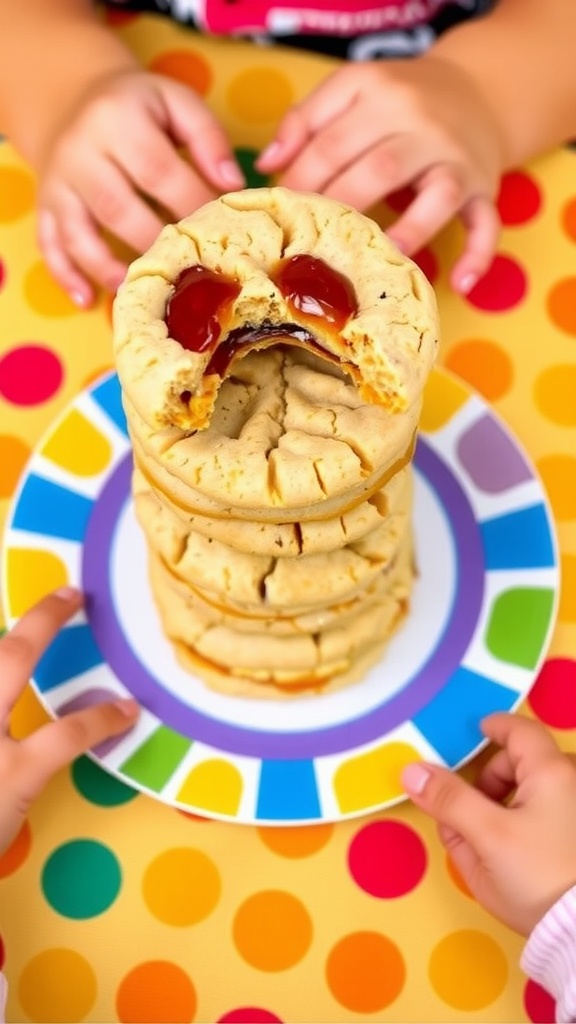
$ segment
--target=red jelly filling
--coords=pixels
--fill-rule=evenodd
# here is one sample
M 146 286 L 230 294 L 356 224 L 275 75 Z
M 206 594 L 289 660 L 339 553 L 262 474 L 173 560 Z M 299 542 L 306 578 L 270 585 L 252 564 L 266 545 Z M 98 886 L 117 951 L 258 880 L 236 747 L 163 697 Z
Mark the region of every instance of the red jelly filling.
M 304 254 L 300 254 L 283 261 L 273 278 L 289 305 L 307 317 L 322 318 L 338 331 L 357 311 L 357 303 L 354 290 L 349 280 L 341 274 L 328 266 L 323 260 Z
M 225 309 L 241 291 L 238 283 L 222 274 L 210 270 L 201 265 L 195 265 L 183 271 L 175 281 L 175 290 L 168 302 L 166 313 L 166 322 L 170 336 L 181 344 L 185 349 L 196 352 L 203 352 L 213 349 L 218 342 L 222 331 L 221 316 Z
M 299 322 L 274 325 L 269 322 L 258 324 L 247 324 L 228 333 L 221 344 L 220 340 L 227 311 L 241 289 L 237 281 L 200 265 L 195 265 L 181 272 L 175 282 L 174 291 L 167 305 L 166 322 L 170 336 L 188 350 L 200 353 L 207 352 L 212 354 L 206 371 L 223 376 L 240 349 L 249 344 L 282 335 L 318 347 L 314 334 Z M 272 277 L 298 319 L 307 320 L 312 328 L 314 320 L 322 319 L 334 330 L 340 330 L 349 318 L 357 313 L 357 302 L 351 283 L 343 276 L 316 257 L 303 254 L 281 261 Z

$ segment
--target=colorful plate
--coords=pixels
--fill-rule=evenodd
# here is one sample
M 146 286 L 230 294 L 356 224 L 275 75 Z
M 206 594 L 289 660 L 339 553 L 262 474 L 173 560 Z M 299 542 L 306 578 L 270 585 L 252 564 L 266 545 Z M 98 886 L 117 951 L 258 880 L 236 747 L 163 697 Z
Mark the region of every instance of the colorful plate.
M 159 626 L 148 586 L 144 543 L 135 521 L 129 494 L 131 458 L 116 376 L 110 375 L 79 395 L 54 426 L 31 459 L 12 509 L 5 542 L 4 581 L 6 611 L 10 624 L 48 589 L 69 582 L 84 587 L 88 606 L 60 634 L 37 668 L 34 684 L 48 711 L 56 716 L 112 696 L 134 694 L 145 710 L 131 734 L 104 744 L 92 755 L 103 768 L 139 789 L 184 810 L 236 822 L 279 825 L 334 821 L 381 809 L 403 799 L 399 773 L 406 763 L 421 757 L 453 767 L 469 759 L 483 743 L 478 721 L 489 712 L 514 709 L 529 691 L 546 651 L 555 617 L 559 580 L 554 528 L 539 479 L 516 441 L 486 404 L 455 379 L 437 370 L 428 385 L 416 459 L 415 527 L 419 572 L 410 616 L 381 659 L 361 683 L 336 693 L 284 702 L 245 700 L 214 693 L 180 668 Z

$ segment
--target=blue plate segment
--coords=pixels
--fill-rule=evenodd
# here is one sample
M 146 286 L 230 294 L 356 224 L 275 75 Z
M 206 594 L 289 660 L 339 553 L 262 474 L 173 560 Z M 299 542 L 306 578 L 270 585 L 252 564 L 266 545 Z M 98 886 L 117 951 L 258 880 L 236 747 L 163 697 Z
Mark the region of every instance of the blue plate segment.
M 260 783 L 257 807 L 257 819 L 262 820 L 274 820 L 283 821 L 320 819 L 321 813 L 313 760 L 263 760 L 261 768 Z
M 33 474 L 28 477 L 22 490 L 18 504 L 15 510 L 12 526 L 17 529 L 78 542 L 83 541 L 88 520 L 94 503 L 87 498 L 39 476 Z
M 517 702 L 520 693 L 460 666 L 434 699 L 414 717 L 413 722 L 427 740 L 437 751 L 450 767 L 461 761 L 485 739 L 479 729 L 479 722 L 484 716 L 497 711 L 509 711 Z
M 549 525 L 545 508 L 542 503 L 482 522 L 480 528 L 485 552 L 486 566 L 487 570 L 548 568 L 555 566 L 555 557 Z
M 91 393 L 94 400 L 106 413 L 119 429 L 126 435 L 128 434 L 125 415 L 121 399 L 121 393 L 119 381 L 117 376 L 113 374 L 96 387 Z
M 42 692 L 50 690 L 62 683 L 103 663 L 101 653 L 95 642 L 91 629 L 88 625 L 73 625 L 63 630 L 54 640 L 39 662 L 34 674 L 34 682 Z

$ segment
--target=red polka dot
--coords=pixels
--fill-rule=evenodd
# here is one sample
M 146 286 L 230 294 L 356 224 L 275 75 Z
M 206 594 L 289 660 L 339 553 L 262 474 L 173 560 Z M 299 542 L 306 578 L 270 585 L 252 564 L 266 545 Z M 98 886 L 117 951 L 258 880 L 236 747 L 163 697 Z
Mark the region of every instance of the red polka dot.
M 541 193 L 534 179 L 523 171 L 511 171 L 503 176 L 497 201 L 497 205 L 502 223 L 506 226 L 514 226 L 523 224 L 532 219 L 539 212 L 542 202 Z
M 546 661 L 528 697 L 529 705 L 540 720 L 552 728 L 571 729 L 576 727 L 576 661 L 568 658 L 557 658 Z
M 216 1024 L 282 1024 L 282 1020 L 278 1016 L 264 1009 L 248 1006 L 250 1007 L 241 1007 L 230 1011 L 218 1018 Z
M 350 843 L 348 858 L 349 870 L 354 880 L 361 889 L 380 898 L 391 898 L 401 896 L 413 890 L 421 880 L 427 865 L 427 854 L 423 842 L 413 829 L 397 820 L 375 821 L 360 829 Z
M 523 299 L 527 289 L 526 274 L 516 260 L 511 257 L 498 254 L 494 259 L 490 268 L 466 297 L 471 304 L 479 309 L 489 312 L 500 312 L 508 310 L 515 306 Z
M 530 1021 L 536 1024 L 552 1024 L 556 1021 L 555 1007 L 555 1003 L 550 994 L 537 984 L 530 979 L 526 985 L 524 991 L 524 1007 Z
M 0 938 L 0 968 L 1 970 L 4 966 L 5 962 L 5 950 L 4 943 L 1 937 Z
M 56 393 L 62 382 L 63 376 L 63 369 L 60 359 L 53 351 L 42 345 L 30 344 L 20 346 L 8 352 L 0 361 L 0 395 L 13 404 L 27 406 L 36 405 L 48 400 Z
M 414 198 L 415 194 L 413 189 L 409 186 L 398 190 L 386 196 L 386 203 L 395 213 L 401 213 L 405 211 Z
M 2 260 L 0 258 L 0 289 L 3 285 L 6 277 L 5 266 Z
M 425 247 L 411 257 L 424 273 L 430 283 L 434 283 L 438 276 L 439 269 L 437 257 L 431 249 Z

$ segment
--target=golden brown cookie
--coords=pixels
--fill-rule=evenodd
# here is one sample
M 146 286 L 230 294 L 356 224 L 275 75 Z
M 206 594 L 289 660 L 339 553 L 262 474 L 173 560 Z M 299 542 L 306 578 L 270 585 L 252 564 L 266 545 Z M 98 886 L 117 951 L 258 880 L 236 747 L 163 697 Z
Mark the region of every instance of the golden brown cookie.
M 408 410 L 417 401 L 436 354 L 438 334 L 436 303 L 432 289 L 417 265 L 399 252 L 375 222 L 350 207 L 323 196 L 273 187 L 231 193 L 207 204 L 176 225 L 164 227 L 151 249 L 132 264 L 114 302 L 114 339 L 117 369 L 125 393 L 146 424 L 157 430 L 176 425 L 187 431 L 202 429 L 209 423 L 220 384 L 251 348 L 262 348 L 287 338 L 340 365 L 354 381 L 363 400 L 396 412 Z

